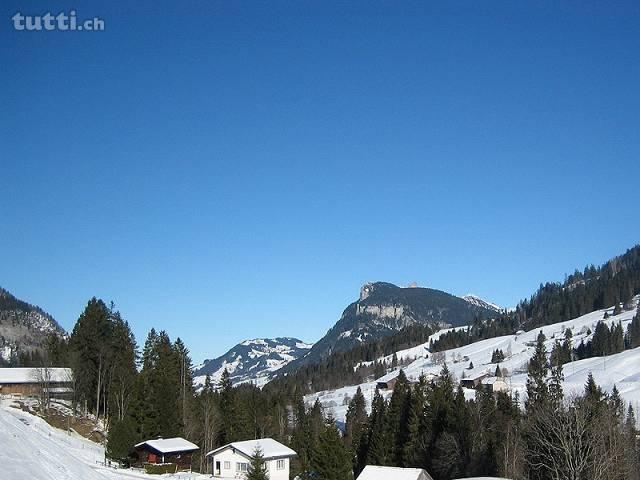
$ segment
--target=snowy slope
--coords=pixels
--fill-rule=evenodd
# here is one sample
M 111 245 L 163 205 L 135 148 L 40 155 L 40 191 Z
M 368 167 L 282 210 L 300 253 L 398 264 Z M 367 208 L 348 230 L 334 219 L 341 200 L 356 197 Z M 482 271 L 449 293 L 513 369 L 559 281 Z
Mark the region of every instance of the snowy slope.
M 17 480 L 122 480 L 134 478 L 151 480 L 158 477 L 128 470 L 117 470 L 100 466 L 97 462 L 104 462 L 104 447 L 78 436 L 72 435 L 52 427 L 40 418 L 17 409 L 8 407 L 6 400 L 0 407 L 0 461 L 2 478 Z M 209 476 L 187 474 L 169 475 L 165 477 L 179 479 L 203 479 Z
M 593 332 L 598 321 L 602 321 L 609 326 L 620 321 L 625 331 L 636 312 L 635 308 L 615 316 L 611 315 L 614 308 L 610 308 L 593 312 L 575 319 L 543 327 L 527 332 L 484 340 L 465 346 L 444 351 L 446 362 L 453 375 L 458 379 L 464 376 L 469 377 L 484 373 L 493 374 L 497 364 L 490 363 L 493 350 L 502 349 L 507 358 L 500 365 L 501 369 L 507 368 L 509 376 L 507 382 L 513 390 L 520 392 L 522 399 L 525 393 L 527 363 L 533 354 L 537 335 L 541 329 L 547 337 L 546 345 L 549 353 L 556 339 L 560 340 L 564 339 L 564 330 L 568 328 L 573 332 L 573 346 L 578 345 L 582 339 L 587 340 L 591 337 L 586 333 L 589 329 Z M 610 391 L 615 383 L 625 400 L 636 406 L 640 401 L 640 347 L 614 355 L 571 362 L 564 366 L 565 383 L 564 384 L 565 394 L 582 391 L 589 372 L 593 373 L 595 379 L 606 391 Z M 312 403 L 318 398 L 325 408 L 331 409 L 338 421 L 344 421 L 348 401 L 354 394 L 358 386 L 348 386 L 336 390 L 320 392 L 305 397 L 306 403 Z M 403 369 L 409 379 L 416 379 L 422 374 L 438 374 L 443 366 L 434 364 L 432 356 L 425 357 L 429 343 L 425 344 L 397 353 L 398 358 L 406 358 L 417 353 L 419 357 Z M 360 385 L 369 405 L 375 390 L 376 381 Z M 385 380 L 395 377 L 399 370 L 394 370 L 377 380 Z M 607 310 L 611 316 L 606 320 L 602 320 Z M 474 364 L 474 369 L 468 370 L 470 361 Z M 474 391 L 467 391 L 469 397 L 474 396 Z M 385 396 L 390 396 L 391 392 L 383 392 Z M 443 332 L 432 335 L 434 339 Z M 638 302 L 637 296 L 633 301 Z

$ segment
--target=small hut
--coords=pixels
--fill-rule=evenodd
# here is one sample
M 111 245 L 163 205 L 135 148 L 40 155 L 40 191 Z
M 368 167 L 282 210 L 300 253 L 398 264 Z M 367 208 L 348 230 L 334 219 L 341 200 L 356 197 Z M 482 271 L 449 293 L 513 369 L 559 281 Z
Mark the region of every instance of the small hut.
M 135 445 L 135 450 L 137 458 L 133 465 L 141 467 L 147 464 L 173 464 L 177 466 L 177 470 L 190 470 L 192 465 L 192 455 L 195 451 L 200 450 L 198 446 L 180 437 L 166 439 L 160 438 L 152 440 L 148 440 Z

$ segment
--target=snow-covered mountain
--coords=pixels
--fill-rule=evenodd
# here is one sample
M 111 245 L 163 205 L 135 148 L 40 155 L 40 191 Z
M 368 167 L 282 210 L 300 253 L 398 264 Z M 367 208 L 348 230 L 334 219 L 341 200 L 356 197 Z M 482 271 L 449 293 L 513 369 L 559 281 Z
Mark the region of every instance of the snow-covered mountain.
M 0 288 L 0 363 L 3 361 L 8 362 L 21 353 L 25 354 L 42 347 L 47 337 L 52 333 L 61 336 L 65 335 L 64 331 L 54 318 L 40 308 L 18 299 L 6 290 Z
M 203 385 L 207 374 L 209 375 L 213 384 L 218 383 L 225 368 L 230 373 L 233 383 L 254 382 L 261 386 L 268 382 L 274 373 L 291 362 L 307 354 L 312 347 L 312 345 L 295 338 L 287 337 L 279 337 L 274 339 L 262 338 L 243 341 L 218 358 L 205 360 L 202 365 L 196 366 L 194 370 L 194 381 L 196 385 Z
M 470 301 L 439 290 L 415 286 L 401 287 L 385 282 L 365 283 L 361 288 L 359 299 L 346 307 L 337 323 L 313 347 L 308 355 L 288 366 L 286 370 L 292 370 L 301 364 L 317 362 L 336 351 L 348 351 L 363 342 L 379 339 L 393 334 L 406 327 L 413 325 L 427 325 L 437 327 L 459 326 L 471 324 L 476 317 L 493 318 L 497 310 L 493 305 Z
M 472 294 L 468 294 L 460 298 L 465 300 L 471 304 L 485 309 L 492 310 L 497 313 L 502 312 L 503 308 L 494 303 L 485 300 L 476 295 Z
M 431 354 L 428 348 L 430 340 L 436 340 L 445 330 L 434 333 L 426 343 L 395 353 L 397 359 L 413 361 L 402 369 L 410 380 L 417 380 L 421 374 L 436 375 L 442 370 L 442 361 L 446 363 L 452 374 L 458 379 L 484 374 L 493 375 L 498 364 L 491 362 L 493 352 L 497 349 L 504 351 L 506 359 L 498 365 L 506 375 L 506 381 L 512 391 L 517 391 L 524 400 L 526 393 L 527 365 L 534 352 L 536 339 L 541 330 L 545 335 L 547 351 L 551 352 L 555 341 L 563 339 L 566 328 L 572 331 L 572 343 L 574 347 L 591 339 L 599 321 L 610 327 L 620 322 L 625 332 L 636 313 L 639 297 L 635 297 L 629 309 L 613 316 L 613 307 L 592 312 L 575 319 L 509 335 L 479 341 L 465 346 L 444 351 L 437 356 Z M 563 366 L 565 380 L 563 386 L 566 395 L 582 392 L 589 373 L 593 374 L 595 381 L 608 393 L 616 385 L 623 399 L 635 407 L 640 405 L 640 347 L 605 357 L 594 357 L 568 363 Z M 305 397 L 305 401 L 310 405 L 318 398 L 327 411 L 331 410 L 338 421 L 344 421 L 349 398 L 353 397 L 358 387 L 362 389 L 369 408 L 378 381 L 385 381 L 395 377 L 399 371 L 398 367 L 379 378 L 366 383 L 313 394 Z M 466 390 L 467 397 L 473 398 L 475 390 Z M 392 391 L 382 391 L 384 396 L 389 397 Z M 390 363 L 390 356 L 384 359 Z

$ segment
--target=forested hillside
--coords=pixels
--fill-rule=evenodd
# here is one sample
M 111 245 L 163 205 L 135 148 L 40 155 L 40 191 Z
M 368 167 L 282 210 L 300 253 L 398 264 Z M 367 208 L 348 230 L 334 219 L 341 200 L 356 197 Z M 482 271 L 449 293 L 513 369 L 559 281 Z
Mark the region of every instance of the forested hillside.
M 551 283 L 541 284 L 539 289 L 530 299 L 521 301 L 516 310 L 516 316 L 521 326 L 528 329 L 577 317 L 608 306 L 627 303 L 632 297 L 640 292 L 640 245 L 636 245 L 625 253 L 610 260 L 599 267 L 592 266 L 585 267 L 583 271 L 576 271 L 570 275 L 561 283 Z

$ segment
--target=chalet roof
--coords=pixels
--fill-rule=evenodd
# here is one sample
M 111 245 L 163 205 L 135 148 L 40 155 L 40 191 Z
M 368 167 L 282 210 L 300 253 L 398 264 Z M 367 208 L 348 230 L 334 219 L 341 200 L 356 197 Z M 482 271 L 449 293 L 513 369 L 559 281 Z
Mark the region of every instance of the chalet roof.
M 141 447 L 145 445 L 161 453 L 168 453 L 192 451 L 199 450 L 198 446 L 180 437 L 176 437 L 174 438 L 149 440 L 136 444 L 135 447 Z
M 0 368 L 0 384 L 21 384 L 38 383 L 38 370 L 43 370 L 45 369 L 33 368 Z M 57 383 L 72 382 L 72 370 L 68 368 L 47 368 L 47 374 L 49 377 L 49 382 Z
M 432 480 L 431 476 L 423 469 L 415 468 L 405 468 L 395 467 L 375 466 L 367 465 L 357 479 L 358 480 Z
M 295 451 L 284 445 L 270 438 L 262 438 L 264 439 L 251 440 L 238 442 L 234 442 L 218 448 L 206 454 L 208 456 L 219 452 L 228 448 L 233 448 L 248 457 L 252 457 L 257 447 L 261 450 L 265 459 L 274 458 L 291 457 L 297 455 Z

